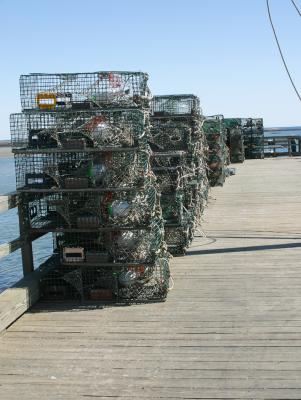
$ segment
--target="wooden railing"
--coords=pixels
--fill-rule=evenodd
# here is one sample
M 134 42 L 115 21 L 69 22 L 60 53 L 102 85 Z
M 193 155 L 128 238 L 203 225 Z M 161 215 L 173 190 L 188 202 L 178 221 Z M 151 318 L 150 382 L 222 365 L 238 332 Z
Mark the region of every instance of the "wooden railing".
M 301 137 L 279 136 L 274 137 L 266 137 L 264 143 L 265 156 L 272 156 L 283 155 L 296 156 L 301 154 Z
M 9 242 L 4 244 L 0 245 L 0 259 L 1 259 L 9 255 L 19 249 L 21 249 L 22 260 L 23 274 L 25 276 L 34 271 L 32 244 L 33 241 L 44 235 L 44 234 L 37 235 L 33 237 L 29 237 L 25 235 L 25 231 L 23 228 L 23 223 L 24 219 L 22 213 L 22 209 L 18 201 L 18 195 L 16 192 L 12 192 L 5 195 L 0 195 L 0 214 L 14 208 L 18 207 L 19 221 L 19 225 L 20 237 Z
M 20 204 L 18 194 L 14 192 L 9 194 L 0 196 L 0 214 L 14 208 L 18 207 L 19 225 L 20 237 L 10 242 L 0 245 L 0 259 L 8 256 L 16 250 L 21 249 L 23 269 L 23 278 L 13 285 L 0 293 L 0 333 L 6 329 L 34 304 L 39 300 L 40 295 L 39 282 L 43 274 L 39 268 L 34 270 L 32 246 L 32 242 L 44 234 L 37 235 L 29 237 L 23 224 L 26 219 L 23 214 L 22 204 Z
M 17 192 L 13 192 L 8 194 L 0 196 L 0 213 L 6 212 L 7 211 L 13 208 L 17 207 Z M 10 242 L 0 245 L 0 259 L 5 257 L 17 250 L 21 247 L 21 242 L 20 238 L 19 238 Z

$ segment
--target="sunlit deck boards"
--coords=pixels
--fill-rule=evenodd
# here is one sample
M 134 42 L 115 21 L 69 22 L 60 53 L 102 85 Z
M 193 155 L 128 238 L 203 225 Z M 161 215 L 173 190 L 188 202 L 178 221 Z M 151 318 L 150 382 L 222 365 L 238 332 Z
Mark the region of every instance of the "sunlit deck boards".
M 301 399 L 301 158 L 290 159 L 274 159 L 249 161 L 237 167 L 237 175 L 229 178 L 224 188 L 213 189 L 211 202 L 205 216 L 204 231 L 209 235 L 207 239 L 197 238 L 186 257 L 173 259 L 172 270 L 175 285 L 166 303 L 113 308 L 87 310 L 49 309 L 41 304 L 12 325 L 0 339 L 0 399 L 9 399 L 145 399 Z

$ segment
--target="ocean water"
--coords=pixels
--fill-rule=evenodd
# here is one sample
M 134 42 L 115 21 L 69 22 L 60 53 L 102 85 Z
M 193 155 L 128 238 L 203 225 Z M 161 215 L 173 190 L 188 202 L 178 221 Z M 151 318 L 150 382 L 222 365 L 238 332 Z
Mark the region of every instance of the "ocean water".
M 23 276 L 22 265 L 20 250 L 15 252 L 4 258 L 0 259 L 0 292 L 17 282 Z M 19 233 L 17 209 L 13 209 L 0 214 L 0 244 L 6 243 L 19 237 Z M 14 162 L 13 157 L 0 157 L 0 195 L 2 195 L 15 190 L 15 183 Z M 48 258 L 52 251 L 52 239 L 51 235 L 47 235 L 33 242 L 34 264 L 36 269 L 44 260 Z
M 264 136 L 267 137 L 271 138 L 276 137 L 276 138 L 280 136 L 291 136 L 300 137 L 301 135 L 301 128 L 299 129 L 295 129 L 295 128 L 291 130 L 284 129 L 286 130 L 270 130 L 268 129 L 264 131 Z

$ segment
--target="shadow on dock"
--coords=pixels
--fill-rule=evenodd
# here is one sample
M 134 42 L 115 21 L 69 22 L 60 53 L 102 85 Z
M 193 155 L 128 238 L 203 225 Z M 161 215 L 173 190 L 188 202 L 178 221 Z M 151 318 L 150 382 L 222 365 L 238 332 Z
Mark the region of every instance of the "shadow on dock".
M 216 254 L 223 253 L 247 252 L 253 251 L 272 250 L 291 248 L 301 248 L 301 242 L 297 243 L 277 244 L 273 245 L 253 246 L 244 246 L 240 247 L 224 248 L 219 249 L 201 250 L 190 250 L 186 252 L 187 256 L 192 255 Z

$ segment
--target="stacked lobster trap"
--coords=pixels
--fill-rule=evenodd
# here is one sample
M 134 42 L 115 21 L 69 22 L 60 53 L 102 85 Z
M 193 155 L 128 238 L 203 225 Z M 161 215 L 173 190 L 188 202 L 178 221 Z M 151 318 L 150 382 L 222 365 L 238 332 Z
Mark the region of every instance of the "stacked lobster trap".
M 244 140 L 242 126 L 242 122 L 240 118 L 224 118 L 224 124 L 227 131 L 227 139 L 229 147 L 230 159 L 231 163 L 243 163 L 245 159 Z
M 264 135 L 263 118 L 241 118 L 245 147 L 245 159 L 264 159 Z
M 183 255 L 192 240 L 207 199 L 208 189 L 208 182 L 206 174 L 205 158 L 205 143 L 202 128 L 202 120 L 198 98 L 193 95 L 167 95 L 153 97 L 151 111 L 151 134 L 150 141 L 153 152 L 152 163 L 152 168 L 157 178 L 157 182 L 161 193 L 161 202 L 165 231 L 165 240 L 171 255 Z
M 219 115 L 207 117 L 206 116 L 203 126 L 208 145 L 207 165 L 208 169 L 208 177 L 210 186 L 221 186 L 224 184 L 227 173 L 227 166 L 230 161 L 229 150 L 227 146 L 227 132 L 225 128 L 224 120 L 223 116 Z
M 20 77 L 22 113 L 11 115 L 12 148 L 15 154 L 16 179 L 23 219 L 23 229 L 29 237 L 53 232 L 53 255 L 41 267 L 49 271 L 41 280 L 41 295 L 49 300 L 109 300 L 131 302 L 164 300 L 167 294 L 169 281 L 169 258 L 164 241 L 164 229 L 160 201 L 150 163 L 149 131 L 150 94 L 147 84 L 148 74 L 137 72 L 99 72 L 72 74 L 31 74 Z

